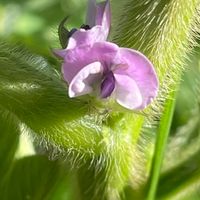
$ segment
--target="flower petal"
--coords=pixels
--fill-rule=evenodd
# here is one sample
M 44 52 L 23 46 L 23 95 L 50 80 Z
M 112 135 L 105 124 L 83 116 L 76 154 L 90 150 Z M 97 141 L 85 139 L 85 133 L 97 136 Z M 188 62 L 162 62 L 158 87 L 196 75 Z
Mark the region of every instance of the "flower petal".
M 102 27 L 98 25 L 99 26 L 94 26 L 94 27 L 88 30 L 82 29 L 78 30 L 72 34 L 72 35 L 69 39 L 67 49 L 72 49 L 76 47 L 77 46 L 85 45 L 92 46 L 95 42 L 99 42 L 104 41 L 107 39 L 107 32 L 106 34 Z
M 110 66 L 110 62 L 115 59 L 116 56 L 119 50 L 118 46 L 112 43 L 108 42 L 98 42 L 100 43 L 95 43 L 92 47 L 85 45 L 75 47 L 77 48 L 67 50 L 66 53 L 63 66 L 62 65 L 62 69 L 64 76 L 64 78 L 69 84 L 73 78 L 82 68 L 91 63 L 98 61 L 105 67 Z
M 72 35 L 69 39 L 67 49 L 71 49 L 76 47 L 77 45 L 81 45 L 85 44 L 87 45 L 91 45 L 96 42 L 106 41 L 107 38 L 109 33 L 111 21 L 111 17 L 110 6 L 109 0 L 97 4 L 95 0 L 89 0 L 88 7 L 88 12 L 87 16 L 86 23 L 87 24 L 92 28 L 88 30 L 82 29 L 78 30 L 72 34 Z
M 116 69 L 114 73 L 127 75 L 134 80 L 138 87 L 140 91 L 142 98 L 142 103 L 139 109 L 144 109 L 147 105 L 151 103 L 154 98 L 156 97 L 158 90 L 158 81 L 156 73 L 152 64 L 143 54 L 137 51 L 131 49 L 125 48 L 120 48 L 120 56 L 122 60 L 122 63 L 126 63 L 125 67 L 123 67 Z
M 105 2 L 97 3 L 96 4 L 96 0 L 89 0 L 88 6 L 88 10 L 87 14 L 86 23 L 87 24 L 91 27 L 98 25 L 102 26 L 102 28 L 106 33 L 107 37 L 108 36 L 110 28 L 111 22 L 111 17 L 110 4 L 109 0 L 103 1 Z
M 119 64 L 120 61 L 117 56 L 120 48 L 115 44 L 110 42 L 98 42 L 96 43 L 95 43 L 91 49 L 91 50 L 96 58 L 97 59 L 103 63 L 104 63 L 105 70 L 109 70 L 110 71 L 112 67 L 112 65 Z
M 111 70 L 109 73 L 107 73 L 102 83 L 101 84 L 101 96 L 102 98 L 106 98 L 110 96 L 112 93 L 115 87 L 115 79 L 113 74 Z
M 132 110 L 136 110 L 141 106 L 142 102 L 142 97 L 139 89 L 136 83 L 133 79 L 126 75 L 116 74 L 114 74 L 115 80 L 116 80 L 116 84 L 113 96 L 120 105 L 128 109 Z
M 69 86 L 69 90 L 68 93 L 70 98 L 75 97 L 91 93 L 93 90 L 93 89 L 92 85 L 99 81 L 100 81 L 101 78 L 103 73 L 103 67 L 100 62 L 95 62 L 86 66 L 81 70 L 78 73 L 73 79 L 70 84 Z
M 109 32 L 111 24 L 111 17 L 110 4 L 109 0 L 105 0 L 107 1 L 98 4 L 97 6 L 96 21 L 96 25 L 101 25 L 103 30 L 104 30 L 105 34 L 108 37 Z

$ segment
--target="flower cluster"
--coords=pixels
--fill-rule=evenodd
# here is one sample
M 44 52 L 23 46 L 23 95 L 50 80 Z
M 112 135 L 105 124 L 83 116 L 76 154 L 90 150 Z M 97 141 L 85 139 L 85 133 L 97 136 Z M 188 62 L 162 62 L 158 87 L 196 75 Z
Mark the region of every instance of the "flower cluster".
M 121 48 L 113 43 L 106 41 L 109 33 L 111 22 L 111 18 L 110 5 L 108 0 L 99 4 L 94 0 L 89 0 L 88 12 L 87 16 L 86 25 L 82 25 L 80 29 L 73 29 L 69 33 L 70 35 L 67 47 L 61 50 L 55 50 L 54 53 L 63 59 L 62 70 L 64 78 L 69 85 L 68 93 L 69 97 L 76 97 L 87 94 L 94 93 L 101 98 L 114 98 L 119 105 L 131 110 L 140 110 L 145 108 L 156 97 L 158 89 L 158 82 L 156 74 L 152 64 L 143 54 L 135 50 L 127 48 Z

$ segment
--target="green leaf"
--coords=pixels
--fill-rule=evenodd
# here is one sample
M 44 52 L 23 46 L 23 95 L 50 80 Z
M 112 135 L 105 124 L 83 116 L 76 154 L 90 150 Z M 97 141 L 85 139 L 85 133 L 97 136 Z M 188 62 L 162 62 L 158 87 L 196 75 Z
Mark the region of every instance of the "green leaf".
M 91 149 L 95 149 L 96 143 L 101 137 L 99 133 L 99 125 L 92 120 L 92 115 L 89 116 L 90 105 L 94 106 L 87 101 L 76 99 L 70 99 L 67 95 L 67 88 L 56 71 L 45 62 L 45 60 L 40 57 L 34 57 L 30 54 L 23 56 L 27 53 L 18 48 L 13 47 L 11 49 L 3 45 L 0 52 L 0 84 L 0 105 L 14 114 L 24 123 L 36 133 L 55 145 L 55 146 L 68 147 L 68 146 L 72 149 L 81 150 L 90 151 Z M 59 132 L 59 134 L 55 136 L 55 132 Z
M 51 193 L 56 191 L 56 188 L 60 187 L 60 180 L 63 180 L 65 177 L 65 193 L 61 193 L 65 198 L 65 200 L 69 200 L 76 199 L 76 194 L 73 190 L 73 184 L 71 184 L 69 172 L 67 168 L 64 170 L 63 166 L 58 163 L 54 161 L 50 161 L 44 156 L 32 156 L 28 157 L 24 157 L 23 159 L 16 160 L 13 165 L 12 169 L 7 177 L 6 181 L 1 189 L 1 199 L 5 200 L 9 199 L 24 200 L 26 199 L 35 200 L 35 199 L 40 200 L 51 199 L 53 194 Z M 54 195 L 54 200 L 62 200 L 61 194 L 60 192 L 60 196 Z
M 158 199 L 184 199 L 187 195 L 189 196 L 199 190 L 200 184 L 200 173 L 199 168 L 200 164 L 200 160 L 199 156 L 200 150 L 195 153 L 195 154 L 191 156 L 185 161 L 181 163 L 181 164 L 162 174 L 159 184 L 158 191 Z
M 70 159 L 72 163 L 83 163 L 88 160 L 92 160 L 92 165 L 97 173 L 106 173 L 106 179 L 104 182 L 107 187 L 106 191 L 112 191 L 107 193 L 112 196 L 118 196 L 118 190 L 122 189 L 129 176 L 134 160 L 132 158 L 134 146 L 137 141 L 138 134 L 132 132 L 136 128 L 140 128 L 143 121 L 141 120 L 138 122 L 137 116 L 133 118 L 133 113 L 109 112 L 104 104 L 103 106 L 87 96 L 85 99 L 70 99 L 67 95 L 67 89 L 58 72 L 40 57 L 35 57 L 23 51 L 18 48 L 10 48 L 3 44 L 0 53 L 0 105 L 17 116 L 20 121 L 25 124 L 36 139 L 42 144 L 49 149 L 51 149 L 49 153 L 54 155 Z M 134 126 L 134 121 L 137 122 L 137 127 Z
M 0 172 L 1 182 L 0 184 L 2 184 L 4 180 L 4 178 L 12 165 L 16 149 L 17 149 L 20 131 L 18 121 L 15 116 L 12 115 L 7 111 L 0 107 Z

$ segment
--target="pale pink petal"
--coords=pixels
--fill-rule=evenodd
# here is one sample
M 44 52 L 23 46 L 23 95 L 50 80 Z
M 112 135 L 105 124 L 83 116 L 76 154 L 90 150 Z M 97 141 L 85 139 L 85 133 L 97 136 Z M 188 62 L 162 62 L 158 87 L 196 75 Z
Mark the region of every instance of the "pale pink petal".
M 67 49 L 72 49 L 76 47 L 77 46 L 85 45 L 92 46 L 95 42 L 99 42 L 104 41 L 107 39 L 107 35 L 101 26 L 94 26 L 94 27 L 88 30 L 82 29 L 76 31 L 69 39 Z
M 106 69 L 111 70 L 112 66 L 119 63 L 121 61 L 118 58 L 118 53 L 120 48 L 115 44 L 110 42 L 98 42 L 94 44 L 91 50 L 96 58 L 103 63 L 106 68 Z
M 103 30 L 104 30 L 105 36 L 106 34 L 108 38 L 108 36 L 111 24 L 111 13 L 109 0 L 105 0 L 107 1 L 100 3 L 97 5 L 96 20 L 96 25 L 101 25 Z
M 92 47 L 84 45 L 80 46 L 75 47 L 77 48 L 67 50 L 66 53 L 63 64 L 62 69 L 64 76 L 64 78 L 69 84 L 73 78 L 82 68 L 91 63 L 98 61 L 102 63 L 105 68 L 110 67 L 112 62 L 115 58 L 119 50 L 118 46 L 112 43 L 108 42 L 98 42 L 100 43 L 95 43 Z
M 125 48 L 120 48 L 120 54 L 122 65 L 122 67 L 119 67 L 113 71 L 115 71 L 114 74 L 122 74 L 127 75 L 134 80 L 140 91 L 142 98 L 142 102 L 141 106 L 137 109 L 144 109 L 147 105 L 151 103 L 154 98 L 156 97 L 158 90 L 158 81 L 156 73 L 152 64 L 143 54 L 137 51 Z
M 88 5 L 88 10 L 86 20 L 86 24 L 87 24 L 91 27 L 98 25 L 103 26 L 104 31 L 106 29 L 108 33 L 110 28 L 111 22 L 111 13 L 110 4 L 109 0 L 103 1 L 105 2 L 96 3 L 96 0 L 89 0 Z
M 86 24 L 90 26 L 92 28 L 88 30 L 83 29 L 77 30 L 70 38 L 68 44 L 67 49 L 71 49 L 76 47 L 78 45 L 82 45 L 84 44 L 91 45 L 96 42 L 106 41 L 107 38 L 109 33 L 111 21 L 111 17 L 110 6 L 109 0 L 97 4 L 95 0 L 89 0 L 88 7 L 88 12 L 86 22 Z
M 91 93 L 93 90 L 93 86 L 98 83 L 101 79 L 103 74 L 103 67 L 100 62 L 95 62 L 86 66 L 78 72 L 78 73 L 72 80 L 69 86 L 69 90 L 68 91 L 69 97 L 75 97 Z
M 136 83 L 133 79 L 126 75 L 118 74 L 114 74 L 115 79 L 116 81 L 115 85 L 115 89 L 113 93 L 113 96 L 120 105 L 128 109 L 133 110 L 137 110 L 142 104 L 142 97 L 139 89 Z

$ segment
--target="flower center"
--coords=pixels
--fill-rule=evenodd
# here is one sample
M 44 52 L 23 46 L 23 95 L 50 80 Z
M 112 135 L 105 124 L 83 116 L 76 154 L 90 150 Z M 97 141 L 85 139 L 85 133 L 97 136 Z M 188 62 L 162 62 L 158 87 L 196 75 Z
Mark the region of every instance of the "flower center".
M 83 24 L 83 26 L 82 24 L 80 28 L 87 30 L 91 29 L 92 28 L 88 25 Z
M 75 28 L 71 29 L 71 30 L 68 34 L 68 36 L 67 34 L 68 39 L 79 29 L 76 28 Z M 82 24 L 80 28 L 87 30 L 90 30 L 92 28 L 88 25 L 83 24 L 83 26 Z
M 109 97 L 112 93 L 115 87 L 115 78 L 112 71 L 109 71 L 105 76 L 105 77 L 101 84 L 101 96 L 102 98 L 106 98 Z

